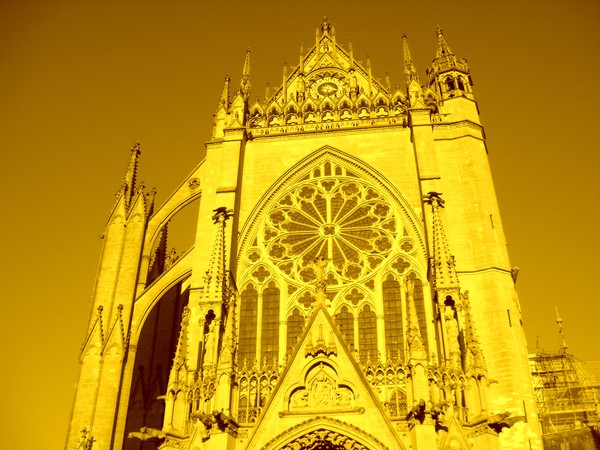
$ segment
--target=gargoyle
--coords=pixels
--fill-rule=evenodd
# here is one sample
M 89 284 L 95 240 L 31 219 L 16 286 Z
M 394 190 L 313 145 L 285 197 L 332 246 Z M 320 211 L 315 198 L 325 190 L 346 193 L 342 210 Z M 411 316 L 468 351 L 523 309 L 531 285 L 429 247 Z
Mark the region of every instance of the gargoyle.
M 128 435 L 128 439 L 135 438 L 139 439 L 143 441 L 147 441 L 151 439 L 164 439 L 166 435 L 164 431 L 146 427 L 142 427 L 139 432 L 130 432 Z
M 496 432 L 499 433 L 505 428 L 509 428 L 513 426 L 517 422 L 526 420 L 526 416 L 519 416 L 509 417 L 511 413 L 507 411 L 502 413 L 495 414 L 491 416 L 487 419 L 487 425 L 491 428 Z
M 413 407 L 408 413 L 406 417 L 406 420 L 413 422 L 417 421 L 422 424 L 425 418 L 425 409 L 426 405 L 425 400 L 421 399 L 418 403 L 416 403 Z

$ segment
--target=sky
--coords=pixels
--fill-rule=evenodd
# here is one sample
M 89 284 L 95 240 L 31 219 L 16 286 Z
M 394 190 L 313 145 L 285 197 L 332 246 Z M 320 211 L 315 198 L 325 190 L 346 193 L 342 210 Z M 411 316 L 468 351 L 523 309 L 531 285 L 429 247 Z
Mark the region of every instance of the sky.
M 389 75 L 392 85 L 403 85 L 402 35 L 407 34 L 413 58 L 423 80 L 435 53 L 436 26 L 440 25 L 453 52 L 469 61 L 513 267 L 521 268 L 517 284 L 529 349 L 555 350 L 559 345 L 555 307 L 560 314 L 569 351 L 583 361 L 600 360 L 600 299 L 595 281 L 600 277 L 598 224 L 600 152 L 597 136 L 600 118 L 600 2 L 589 0 L 555 1 L 357 1 L 332 2 L 200 1 L 4 1 L 0 2 L 0 190 L 2 200 L 0 281 L 3 287 L 0 320 L 3 399 L 0 415 L 4 446 L 14 450 L 63 449 L 78 371 L 78 356 L 87 325 L 91 296 L 102 244 L 101 236 L 126 168 L 132 144 L 141 142 L 140 178 L 158 190 L 157 203 L 164 201 L 201 160 L 226 73 L 239 82 L 246 47 L 252 50 L 251 77 L 253 96 L 263 98 L 267 82 L 279 87 L 284 62 L 297 65 L 301 42 L 307 49 L 314 44 L 315 30 L 325 15 L 335 27 L 339 44 L 351 40 L 357 61 L 370 56 L 374 77 Z M 170 231 L 180 252 L 192 243 L 191 217 L 184 217 Z

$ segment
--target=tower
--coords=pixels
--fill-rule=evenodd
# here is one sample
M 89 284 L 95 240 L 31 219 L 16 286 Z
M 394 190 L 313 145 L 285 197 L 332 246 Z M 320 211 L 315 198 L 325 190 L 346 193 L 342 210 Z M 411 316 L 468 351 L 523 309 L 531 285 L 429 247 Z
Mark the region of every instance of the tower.
M 370 61 L 363 65 L 355 60 L 352 49 L 337 44 L 334 26 L 324 19 L 316 32 L 315 43 L 307 52 L 301 49 L 297 67 L 284 67 L 282 85 L 254 104 L 250 98 L 250 51 L 246 53 L 239 86 L 226 76 L 205 158 L 162 206 L 155 208 L 152 194 L 135 184 L 140 147 L 135 145 L 125 180 L 107 227 L 90 322 L 81 355 L 81 372 L 67 448 L 133 449 L 454 448 L 542 448 L 520 313 L 467 62 L 455 56 L 438 28 L 437 54 L 422 84 L 404 36 L 405 89 L 393 89 L 373 76 Z M 175 260 L 167 250 L 167 225 L 177 211 L 194 201 L 200 202 L 194 247 Z

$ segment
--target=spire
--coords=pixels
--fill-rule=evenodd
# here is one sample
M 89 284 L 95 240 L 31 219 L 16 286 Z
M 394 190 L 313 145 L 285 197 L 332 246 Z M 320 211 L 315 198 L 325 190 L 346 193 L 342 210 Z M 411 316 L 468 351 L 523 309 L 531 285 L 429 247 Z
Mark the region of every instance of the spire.
M 234 355 L 236 344 L 235 317 L 235 295 L 231 295 L 227 306 L 226 315 L 225 327 L 222 342 L 222 346 L 219 357 L 218 366 L 220 373 L 226 372 L 234 367 Z
M 438 37 L 436 58 L 441 58 L 450 56 L 454 56 L 444 37 L 442 30 L 438 24 L 437 29 L 437 39 Z
M 466 290 L 462 296 L 462 303 L 464 311 L 465 333 L 466 344 L 467 348 L 471 353 L 472 360 L 466 362 L 465 371 L 472 370 L 477 374 L 486 374 L 486 367 L 481 346 L 476 333 L 474 323 L 469 297 L 469 292 Z
M 455 69 L 468 74 L 469 72 L 468 66 L 466 60 L 457 58 L 452 51 L 447 43 L 440 27 L 438 25 L 437 30 L 437 45 L 436 56 L 433 62 L 433 66 L 434 72 L 442 72 L 451 69 Z
M 432 68 L 427 70 L 428 80 L 428 84 L 440 97 L 443 100 L 459 97 L 465 97 L 473 99 L 472 84 L 469 68 L 467 62 L 464 58 L 457 58 L 450 48 L 445 39 L 440 27 L 438 25 L 437 30 L 437 45 L 436 56 L 433 60 L 432 64 Z M 475 112 L 473 112 L 474 119 L 476 117 Z
M 246 51 L 241 82 L 240 85 L 240 92 L 245 99 L 249 98 L 251 90 L 250 77 L 250 58 L 251 52 L 249 48 Z
M 372 81 L 373 83 L 372 76 L 371 63 L 369 55 L 367 55 L 366 58 L 366 63 L 368 75 L 368 81 L 369 91 L 369 95 L 371 95 L 372 91 Z
M 232 215 L 233 211 L 224 207 L 220 207 L 214 210 L 213 221 L 217 226 L 217 230 L 209 263 L 209 266 L 204 279 L 203 293 L 204 301 L 209 302 L 227 303 L 228 293 L 228 289 L 226 277 L 226 260 L 225 237 L 225 230 L 226 222 Z
M 458 279 L 456 274 L 454 257 L 450 254 L 441 216 L 439 211 L 440 207 L 444 208 L 444 202 L 440 196 L 440 193 L 433 192 L 429 192 L 425 198 L 425 202 L 430 204 L 432 209 L 433 256 L 432 261 L 432 269 L 434 285 L 436 291 L 452 289 L 458 289 Z
M 352 42 L 350 39 L 348 45 L 350 60 L 350 67 L 353 67 L 354 65 L 354 59 Z
M 231 79 L 229 75 L 226 75 L 222 92 L 220 100 L 218 109 L 225 108 L 223 109 L 228 110 L 229 106 L 230 90 L 230 83 Z
M 129 164 L 125 174 L 121 191 L 124 197 L 127 211 L 131 205 L 132 199 L 138 188 L 136 184 L 137 180 L 137 169 L 139 156 L 141 155 L 140 142 L 136 142 L 131 149 L 131 154 Z
M 304 70 L 304 47 L 302 42 L 300 47 L 299 64 L 299 70 L 301 74 Z
M 284 105 L 286 104 L 288 99 L 287 96 L 287 79 L 288 67 L 287 62 L 284 62 L 283 74 L 282 87 L 282 94 L 283 92 L 282 98 L 283 102 L 281 103 Z
M 173 372 L 179 369 L 183 365 L 185 365 L 187 356 L 187 330 L 189 322 L 190 310 L 188 306 L 186 305 L 183 310 L 181 323 L 180 328 L 180 333 L 177 344 L 171 376 L 173 376 Z
M 558 326 L 559 335 L 561 348 L 561 352 L 566 355 L 568 346 L 567 346 L 562 326 L 562 319 L 559 315 L 558 309 L 555 305 L 556 317 L 557 317 L 556 322 Z
M 405 83 L 407 86 L 414 80 L 418 83 L 420 83 L 419 76 L 414 66 L 408 43 L 407 37 L 404 33 L 403 38 L 403 52 L 405 71 Z

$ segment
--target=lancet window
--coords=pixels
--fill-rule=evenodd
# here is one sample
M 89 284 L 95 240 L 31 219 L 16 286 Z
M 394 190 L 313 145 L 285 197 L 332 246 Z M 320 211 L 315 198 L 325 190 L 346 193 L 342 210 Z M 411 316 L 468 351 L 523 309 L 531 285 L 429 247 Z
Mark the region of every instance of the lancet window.
M 352 313 L 347 306 L 343 306 L 340 311 L 340 312 L 335 315 L 335 320 L 338 327 L 348 347 L 352 351 L 354 348 L 354 317 Z
M 403 313 L 403 305 L 401 295 L 400 283 L 393 275 L 389 274 L 382 285 L 382 291 L 385 325 L 385 340 L 387 356 L 393 358 L 404 359 Z
M 414 272 L 407 275 L 414 283 L 413 297 L 414 299 L 421 335 L 424 345 L 427 350 L 428 344 L 427 323 L 423 285 L 422 281 L 418 279 Z
M 277 360 L 279 347 L 279 315 L 280 291 L 273 281 L 263 290 L 262 307 L 261 340 L 261 358 L 269 364 Z
M 359 350 L 361 362 L 365 363 L 378 361 L 379 357 L 377 339 L 377 330 L 376 315 L 369 305 L 365 305 L 363 309 L 359 314 L 358 326 L 359 330 Z
M 257 288 L 252 284 L 248 284 L 242 292 L 241 297 L 239 333 L 238 366 L 249 368 L 254 366 L 255 362 L 276 365 L 279 349 L 279 317 L 280 291 L 275 282 L 271 281 L 267 285 Z M 253 274 L 257 281 L 263 281 L 270 273 L 261 265 Z M 257 340 L 260 335 L 260 347 L 257 349 Z
M 252 367 L 256 358 L 256 340 L 257 322 L 258 300 L 258 290 L 250 283 L 242 292 L 241 297 L 240 316 L 244 318 L 240 322 L 239 332 L 238 365 L 242 366 Z
M 288 318 L 287 323 L 287 351 L 288 355 L 291 354 L 295 347 L 301 334 L 304 329 L 305 321 L 304 317 L 298 309 L 294 309 L 292 313 Z
M 426 265 L 413 230 L 399 204 L 393 201 L 393 195 L 382 183 L 360 175 L 363 169 L 343 163 L 335 158 L 325 158 L 314 164 L 292 182 L 272 196 L 245 238 L 247 247 L 240 255 L 240 284 L 244 287 L 241 291 L 239 368 L 245 363 L 272 366 L 277 359 L 281 365 L 294 351 L 305 328 L 305 319 L 315 305 L 316 282 L 321 276 L 326 285 L 327 304 L 349 350 L 356 352 L 362 362 L 375 364 L 379 359 L 403 360 L 405 350 L 406 304 L 403 283 L 408 273 L 420 273 Z M 415 298 L 424 340 L 427 340 L 422 283 L 415 278 Z M 322 266 L 316 261 L 326 261 Z

